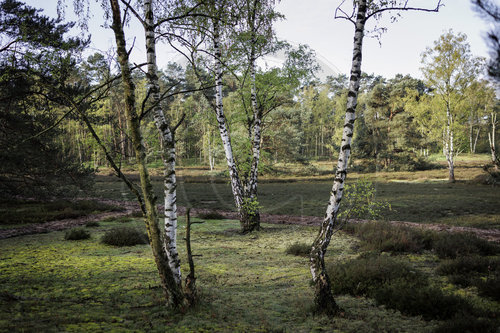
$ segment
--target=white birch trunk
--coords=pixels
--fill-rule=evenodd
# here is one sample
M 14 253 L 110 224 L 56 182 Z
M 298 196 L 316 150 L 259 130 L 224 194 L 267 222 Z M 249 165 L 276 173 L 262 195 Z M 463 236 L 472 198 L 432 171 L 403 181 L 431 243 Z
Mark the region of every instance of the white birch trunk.
M 256 61 L 253 49 L 250 58 L 250 68 L 251 90 L 251 104 L 253 115 L 253 135 L 251 139 L 252 143 L 252 162 L 249 183 L 249 191 L 248 195 L 251 199 L 255 199 L 257 196 L 258 172 L 258 167 L 260 159 L 262 124 L 262 115 L 258 107 L 257 102 L 256 79 L 256 72 L 255 63 Z M 254 41 L 252 41 L 253 46 Z
M 496 151 L 496 128 L 497 114 L 493 112 L 491 114 L 491 132 L 488 133 L 488 137 L 492 162 L 495 167 L 495 170 L 498 171 L 499 169 L 499 163 Z
M 232 191 L 234 198 L 236 207 L 239 212 L 241 217 L 241 211 L 243 204 L 243 191 L 233 154 L 229 130 L 223 108 L 222 79 L 222 65 L 221 61 L 222 53 L 220 47 L 220 35 L 218 23 L 214 21 L 214 35 L 215 69 L 215 76 L 216 74 L 215 82 L 216 112 L 216 116 L 226 158 L 231 184 Z
M 480 132 L 480 128 L 478 128 L 474 141 L 472 153 L 474 154 L 476 153 L 476 149 L 479 136 Z
M 258 1 L 254 0 L 249 9 L 248 24 L 248 29 L 251 34 L 250 44 L 249 64 L 251 92 L 250 90 L 252 116 L 252 122 L 249 129 L 249 138 L 251 142 L 252 152 L 252 156 L 250 172 L 249 176 L 245 185 L 245 195 L 252 203 L 257 200 L 258 170 L 260 159 L 260 155 L 262 135 L 262 113 L 257 102 L 256 75 L 257 32 L 256 22 L 257 6 Z M 260 229 L 260 214 L 257 207 L 256 210 L 252 212 L 251 216 L 247 214 L 246 218 L 243 224 L 243 231 L 247 232 Z
M 315 303 L 318 311 L 329 313 L 334 313 L 338 311 L 338 307 L 335 302 L 331 290 L 330 281 L 325 268 L 324 257 L 333 233 L 339 208 L 343 193 L 349 158 L 351 150 L 351 142 L 353 135 L 356 108 L 361 74 L 362 52 L 362 46 L 364 34 L 364 27 L 366 20 L 367 0 L 361 0 L 358 4 L 358 10 L 356 18 L 354 40 L 352 64 L 347 104 L 340 151 L 333 185 L 325 216 L 318 235 L 312 245 L 310 261 L 310 269 L 315 286 Z
M 155 43 L 154 20 L 152 8 L 152 0 L 145 0 L 144 2 L 147 61 L 147 70 L 148 88 L 151 94 L 152 101 L 155 105 L 153 111 L 154 120 L 159 132 L 163 149 L 162 156 L 164 167 L 164 191 L 165 197 L 164 201 L 165 227 L 164 249 L 167 255 L 169 267 L 171 269 L 176 283 L 181 287 L 181 278 L 180 261 L 177 249 L 177 222 L 176 189 L 177 185 L 176 180 L 175 168 L 176 158 L 174 134 L 171 129 L 170 123 L 166 118 L 162 109 L 160 101 L 160 90 L 158 81 Z
M 447 123 L 446 134 L 445 141 L 446 139 L 445 148 L 445 156 L 447 160 L 449 171 L 449 182 L 455 182 L 454 169 L 454 145 L 453 120 L 449 105 L 447 102 Z

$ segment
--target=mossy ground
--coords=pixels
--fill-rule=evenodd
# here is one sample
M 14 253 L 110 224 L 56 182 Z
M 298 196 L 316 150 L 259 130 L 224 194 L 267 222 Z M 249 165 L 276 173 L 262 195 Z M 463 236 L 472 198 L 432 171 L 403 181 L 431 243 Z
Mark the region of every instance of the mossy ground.
M 64 241 L 64 231 L 0 240 L 0 331 L 73 332 L 115 331 L 124 332 L 199 332 L 204 331 L 241 332 L 299 332 L 322 331 L 356 332 L 429 332 L 438 324 L 415 317 L 406 317 L 394 311 L 375 305 L 372 300 L 341 295 L 336 299 L 345 312 L 342 316 L 333 319 L 312 316 L 311 307 L 313 297 L 307 258 L 285 254 L 285 249 L 298 239 L 311 242 L 317 230 L 310 227 L 283 225 L 263 225 L 263 231 L 241 236 L 238 221 L 212 220 L 194 226 L 192 234 L 193 253 L 203 256 L 195 258 L 198 285 L 201 297 L 200 304 L 183 315 L 166 311 L 155 267 L 148 244 L 120 248 L 103 245 L 99 240 L 105 231 L 122 223 L 110 221 L 91 229 L 92 239 L 79 241 Z M 329 249 L 328 261 L 344 260 L 355 256 L 356 238 L 340 233 L 335 235 Z M 186 262 L 183 246 L 179 246 L 184 266 Z M 142 227 L 141 220 L 134 220 L 130 225 Z M 182 223 L 179 229 L 181 240 L 184 229 Z

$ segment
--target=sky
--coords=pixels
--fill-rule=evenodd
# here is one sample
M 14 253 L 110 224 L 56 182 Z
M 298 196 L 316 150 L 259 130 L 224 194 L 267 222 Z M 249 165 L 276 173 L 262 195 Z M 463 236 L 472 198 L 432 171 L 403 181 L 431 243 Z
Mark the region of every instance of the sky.
M 474 56 L 488 57 L 488 49 L 484 38 L 491 24 L 484 21 L 472 10 L 470 0 L 442 0 L 444 5 L 438 13 L 404 12 L 397 22 L 391 23 L 386 19 L 384 24 L 388 29 L 381 39 L 365 38 L 363 48 L 363 61 L 362 68 L 364 72 L 382 75 L 388 79 L 399 73 L 421 78 L 420 67 L 421 53 L 445 32 L 452 28 L 454 32 L 466 33 Z M 275 24 L 276 33 L 279 38 L 287 40 L 295 44 L 307 44 L 341 73 L 349 74 L 351 64 L 354 27 L 349 21 L 334 19 L 335 8 L 342 1 L 336 0 L 280 0 L 276 9 L 285 15 L 285 19 Z M 99 6 L 94 4 L 93 9 L 94 13 L 89 22 L 89 32 L 92 38 L 91 53 L 97 51 L 106 52 L 114 47 L 114 40 L 111 30 L 103 27 L 102 11 Z M 144 39 L 142 29 L 136 22 L 126 30 L 129 47 L 133 42 L 135 36 L 134 50 L 131 56 L 133 61 L 139 63 L 144 61 Z M 44 14 L 56 17 L 56 0 L 24 0 L 28 5 L 44 9 Z M 158 63 L 160 68 L 176 57 L 175 52 L 164 45 L 158 49 Z M 409 0 L 411 6 L 432 7 L 436 5 L 436 0 Z M 68 7 L 66 11 L 66 19 L 75 20 L 72 10 L 72 0 L 66 0 Z M 372 27 L 374 22 L 370 22 L 368 28 Z

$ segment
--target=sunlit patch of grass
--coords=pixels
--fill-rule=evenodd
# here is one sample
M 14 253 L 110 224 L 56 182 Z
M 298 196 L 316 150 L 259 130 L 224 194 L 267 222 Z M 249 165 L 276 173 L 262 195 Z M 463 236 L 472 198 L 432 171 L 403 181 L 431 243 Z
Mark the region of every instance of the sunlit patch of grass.
M 398 329 L 415 332 L 428 332 L 432 325 L 414 317 L 407 317 L 375 305 L 371 300 L 340 296 L 338 301 L 345 311 L 344 316 L 332 319 L 312 316 L 311 308 L 313 291 L 309 284 L 310 276 L 307 258 L 285 255 L 285 249 L 299 239 L 309 244 L 316 234 L 318 228 L 283 225 L 263 225 L 263 229 L 256 233 L 240 235 L 238 221 L 222 220 L 209 220 L 202 224 L 194 224 L 192 232 L 193 253 L 203 256 L 195 258 L 201 302 L 182 316 L 166 310 L 155 265 L 148 245 L 119 248 L 102 245 L 99 240 L 105 231 L 123 224 L 111 221 L 98 228 L 87 229 L 92 233 L 91 239 L 78 243 L 63 241 L 64 232 L 58 232 L 1 240 L 0 265 L 0 331 L 114 331 L 189 332 L 198 331 L 251 332 L 274 331 L 295 332 L 321 330 L 355 331 L 364 326 L 370 328 L 362 332 L 390 331 Z M 352 245 L 357 242 L 354 238 L 336 233 L 328 250 L 328 263 L 355 257 Z M 179 240 L 183 271 L 187 270 L 184 248 Z M 136 228 L 145 229 L 140 220 L 128 223 Z M 185 231 L 181 218 L 179 236 Z

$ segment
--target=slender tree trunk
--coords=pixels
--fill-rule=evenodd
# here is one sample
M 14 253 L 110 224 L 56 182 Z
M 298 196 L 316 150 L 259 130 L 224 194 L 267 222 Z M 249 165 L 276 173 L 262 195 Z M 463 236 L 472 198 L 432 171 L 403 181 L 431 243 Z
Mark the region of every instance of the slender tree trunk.
M 491 115 L 491 132 L 488 133 L 488 137 L 492 162 L 495 167 L 495 171 L 499 171 L 500 167 L 500 162 L 496 152 L 496 126 L 497 114 L 492 112 Z
M 148 66 L 147 75 L 149 90 L 154 104 L 153 113 L 154 120 L 160 135 L 162 148 L 162 157 L 164 168 L 164 192 L 165 196 L 164 203 L 165 226 L 164 249 L 167 256 L 169 265 L 176 283 L 175 292 L 182 296 L 182 283 L 179 256 L 177 250 L 177 219 L 176 190 L 177 186 L 175 169 L 176 159 L 176 154 L 174 134 L 171 128 L 170 120 L 166 118 L 161 106 L 160 91 L 156 58 L 156 49 L 154 25 L 154 17 L 151 0 L 144 0 L 145 26 L 145 34 Z
M 247 196 L 251 202 L 257 202 L 258 171 L 260 159 L 262 124 L 262 113 L 257 104 L 256 73 L 256 65 L 255 46 L 257 42 L 255 39 L 254 22 L 254 18 L 250 20 L 252 32 L 251 51 L 249 62 L 251 86 L 251 105 L 253 116 L 253 130 L 251 138 L 252 148 L 252 161 L 248 185 Z M 260 229 L 260 214 L 256 206 L 256 210 L 245 220 L 244 232 L 248 232 Z M 255 8 L 254 6 L 253 14 L 255 15 Z
M 141 188 L 146 212 L 144 217 L 150 244 L 160 277 L 162 287 L 170 304 L 174 306 L 182 306 L 184 303 L 184 297 L 182 291 L 178 289 L 178 284 L 169 264 L 169 259 L 166 255 L 161 237 L 158 212 L 156 206 L 156 199 L 151 181 L 145 161 L 145 149 L 142 136 L 140 129 L 140 119 L 136 111 L 135 87 L 132 78 L 126 46 L 125 37 L 123 29 L 119 4 L 119 0 L 110 0 L 112 15 L 112 28 L 114 32 L 117 48 L 118 61 L 121 69 L 124 92 L 125 110 L 126 120 L 128 125 L 129 133 L 133 146 L 141 183 Z
M 361 74 L 362 50 L 362 45 L 364 34 L 364 27 L 366 19 L 367 0 L 361 0 L 358 4 L 358 10 L 356 18 L 352 64 L 347 104 L 341 144 L 335 176 L 330 197 L 325 216 L 318 234 L 313 243 L 310 256 L 310 268 L 315 288 L 315 301 L 316 311 L 330 315 L 335 314 L 340 310 L 334 299 L 331 290 L 330 280 L 326 271 L 324 258 L 335 227 L 337 223 L 337 215 L 342 197 L 347 170 L 353 134 L 355 118 L 355 113 L 359 88 L 359 82 Z
M 245 211 L 244 206 L 244 193 L 233 154 L 229 130 L 223 108 L 222 79 L 222 65 L 221 60 L 222 54 L 220 46 L 220 35 L 218 23 L 215 19 L 213 23 L 214 29 L 214 40 L 215 62 L 215 77 L 216 116 L 219 128 L 219 130 L 225 153 L 230 179 L 232 191 L 236 207 L 239 213 L 242 231 L 245 232 L 245 227 L 248 216 Z
M 480 132 L 480 128 L 478 128 L 474 141 L 472 152 L 474 154 L 476 153 L 476 149 L 479 136 Z
M 469 119 L 469 146 L 470 152 L 472 155 L 474 150 L 473 147 L 473 139 L 474 135 L 473 131 L 472 114 Z
M 445 151 L 446 149 L 445 155 L 447 160 L 449 172 L 449 182 L 455 182 L 454 167 L 454 144 L 453 121 L 453 117 L 451 113 L 449 103 L 447 103 L 447 119 L 446 138 Z

